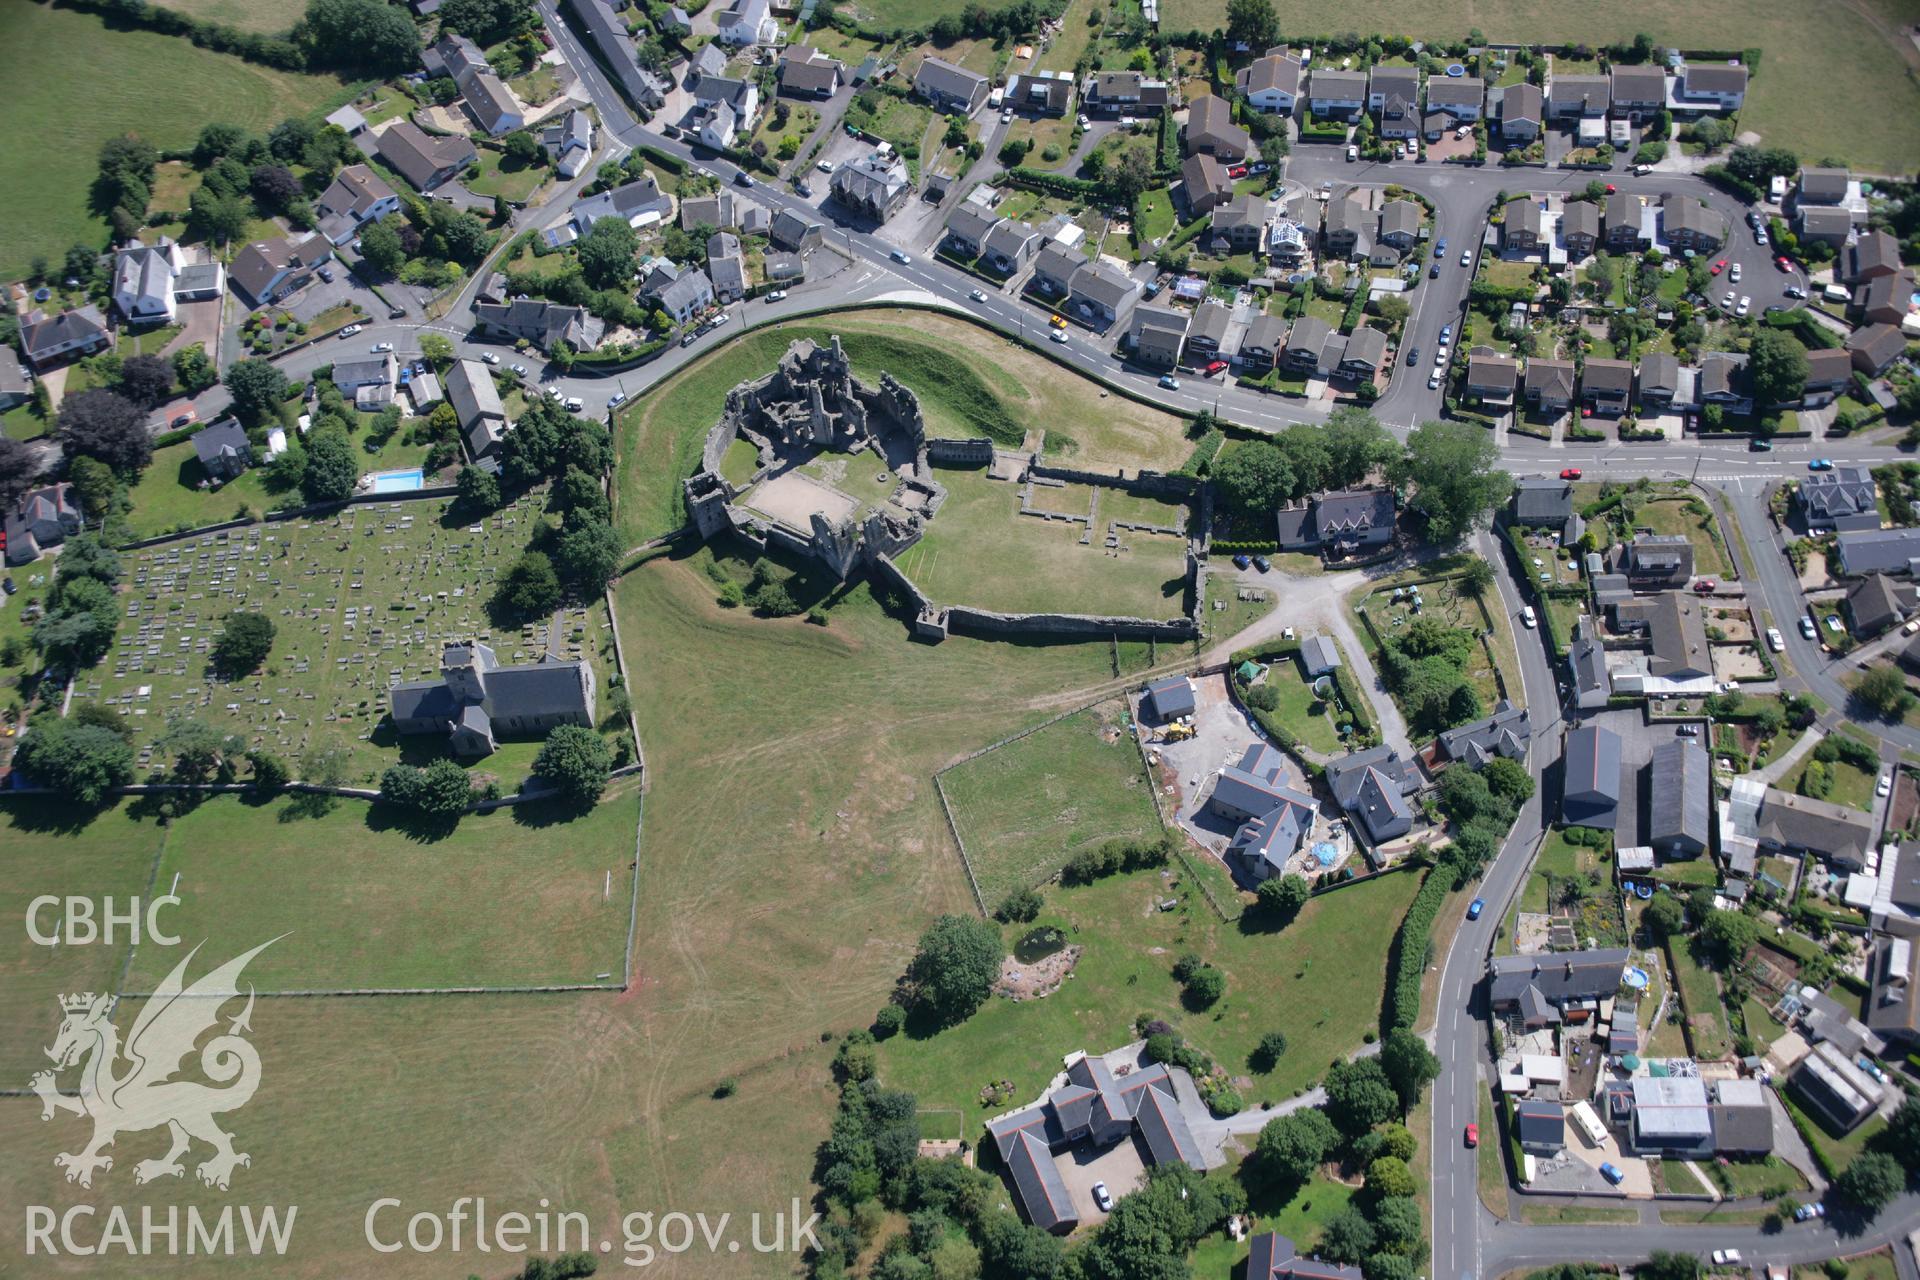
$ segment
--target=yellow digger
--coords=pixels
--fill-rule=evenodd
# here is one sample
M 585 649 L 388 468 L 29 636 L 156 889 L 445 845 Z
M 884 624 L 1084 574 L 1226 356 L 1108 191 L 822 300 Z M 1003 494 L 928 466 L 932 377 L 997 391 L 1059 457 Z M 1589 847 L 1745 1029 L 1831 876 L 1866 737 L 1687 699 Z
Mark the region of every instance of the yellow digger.
M 1187 740 L 1195 737 L 1195 731 L 1192 726 L 1180 723 L 1175 723 L 1167 726 L 1154 740 L 1163 743 L 1173 743 Z

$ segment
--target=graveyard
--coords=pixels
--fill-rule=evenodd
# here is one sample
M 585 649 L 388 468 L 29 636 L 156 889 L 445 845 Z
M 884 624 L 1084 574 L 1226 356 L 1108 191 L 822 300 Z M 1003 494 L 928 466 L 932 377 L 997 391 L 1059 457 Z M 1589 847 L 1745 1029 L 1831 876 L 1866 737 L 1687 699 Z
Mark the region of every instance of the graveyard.
M 444 740 L 428 737 L 397 738 L 386 720 L 389 687 L 402 681 L 437 678 L 444 642 L 477 636 L 493 646 L 502 663 L 537 662 L 543 653 L 591 662 L 598 687 L 608 689 L 615 665 L 602 601 L 508 632 L 495 632 L 486 609 L 496 579 L 518 558 L 545 517 L 537 493 L 471 523 L 448 520 L 448 503 L 434 499 L 354 505 L 332 515 L 205 534 L 125 553 L 124 611 L 111 653 L 77 682 L 74 699 L 99 699 L 131 721 L 141 769 L 156 762 L 153 744 L 173 714 L 191 715 L 294 763 L 319 747 L 347 752 L 346 782 L 370 785 L 395 760 L 422 763 L 446 751 Z M 215 680 L 208 671 L 208 655 L 227 614 L 240 610 L 262 612 L 278 629 L 272 652 L 260 670 L 232 683 Z M 540 742 L 511 740 L 476 766 L 512 789 L 526 774 Z

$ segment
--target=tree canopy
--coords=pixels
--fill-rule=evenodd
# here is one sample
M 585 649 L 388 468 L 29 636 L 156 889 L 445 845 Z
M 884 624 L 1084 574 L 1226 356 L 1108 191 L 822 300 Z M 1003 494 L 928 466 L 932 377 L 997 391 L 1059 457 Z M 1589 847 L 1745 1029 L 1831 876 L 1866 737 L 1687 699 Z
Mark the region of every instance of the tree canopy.
M 133 477 L 146 467 L 152 456 L 152 438 L 146 424 L 146 409 L 115 391 L 92 388 L 64 398 L 56 422 L 56 436 L 69 455 L 94 457 L 124 477 Z
M 939 1022 L 949 1025 L 965 1020 L 984 1003 L 997 976 L 1005 953 L 999 929 L 989 922 L 970 916 L 944 915 L 935 920 L 920 939 L 918 950 L 905 975 L 921 1006 Z
M 533 772 L 542 781 L 556 788 L 563 799 L 579 807 L 588 807 L 597 802 L 608 783 L 612 766 L 611 750 L 605 739 L 591 729 L 576 725 L 563 725 L 551 731 L 536 757 Z
M 1403 454 L 1389 470 L 1395 483 L 1413 487 L 1407 506 L 1426 518 L 1429 536 L 1436 542 L 1449 543 L 1484 525 L 1512 491 L 1512 477 L 1500 467 L 1499 451 L 1491 433 L 1466 423 L 1426 422 L 1411 431 Z
M 221 633 L 215 642 L 210 655 L 211 665 L 217 674 L 227 679 L 237 678 L 253 671 L 263 663 L 270 652 L 276 633 L 275 624 L 264 614 L 251 611 L 239 611 L 228 615 Z
M 1225 449 L 1214 465 L 1211 478 L 1223 499 L 1233 508 L 1244 513 L 1256 514 L 1274 510 L 1295 488 L 1294 473 L 1278 447 L 1266 441 L 1235 441 Z
M 25 776 L 69 799 L 90 807 L 99 806 L 113 788 L 126 785 L 133 780 L 134 758 L 133 748 L 119 735 L 103 727 L 49 716 L 36 719 L 16 751 L 14 764 Z

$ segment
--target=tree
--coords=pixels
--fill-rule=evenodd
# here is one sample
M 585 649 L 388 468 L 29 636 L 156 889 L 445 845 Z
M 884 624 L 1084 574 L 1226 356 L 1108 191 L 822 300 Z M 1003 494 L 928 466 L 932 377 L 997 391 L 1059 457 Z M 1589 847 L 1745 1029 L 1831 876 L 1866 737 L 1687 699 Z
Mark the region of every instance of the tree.
M 232 398 L 234 411 L 242 420 L 251 424 L 260 422 L 274 412 L 290 390 L 290 385 L 284 374 L 268 360 L 256 357 L 239 360 L 227 369 L 223 380 Z
M 309 440 L 307 463 L 301 482 L 302 491 L 308 502 L 319 503 L 340 501 L 352 495 L 358 479 L 358 467 L 349 438 L 344 431 L 333 425 L 315 428 Z
M 172 360 L 174 374 L 184 391 L 194 395 L 212 386 L 219 380 L 217 371 L 201 343 L 194 343 L 174 353 Z
M 270 652 L 276 633 L 275 625 L 265 614 L 249 611 L 238 611 L 228 615 L 224 626 L 211 651 L 211 664 L 215 672 L 224 679 L 235 679 L 251 672 L 262 664 Z
M 0 436 L 0 507 L 11 507 L 37 478 L 41 469 L 37 452 L 25 443 L 6 436 Z M 95 508 L 88 506 L 90 512 Z
M 1534 779 L 1520 763 L 1502 756 L 1493 758 L 1481 770 L 1491 793 L 1507 801 L 1516 808 L 1532 797 L 1535 789 Z
M 225 194 L 213 187 L 203 185 L 190 195 L 187 223 L 191 229 L 210 242 L 227 243 L 243 238 L 252 217 L 252 210 L 247 201 L 237 194 Z
M 1754 918 L 1740 911 L 1712 910 L 1701 925 L 1701 939 L 1723 965 L 1731 965 L 1740 961 L 1757 940 L 1760 932 L 1760 925 Z
M 994 910 L 994 918 L 1004 923 L 1028 923 L 1036 918 L 1044 903 L 1038 891 L 1030 887 L 1023 887 L 1009 893 Z
M 1905 1173 L 1895 1157 L 1880 1151 L 1869 1151 L 1855 1158 L 1842 1172 L 1834 1184 L 1834 1190 L 1844 1199 L 1858 1206 L 1870 1217 L 1875 1215 L 1904 1189 Z
M 1379 1198 L 1396 1197 L 1413 1197 L 1417 1190 L 1412 1174 L 1405 1160 L 1389 1155 L 1382 1155 L 1371 1162 L 1366 1173 L 1366 1188 L 1369 1193 Z
M 538 161 L 543 153 L 539 141 L 527 130 L 519 130 L 507 135 L 502 142 L 503 151 L 506 157 L 520 167 L 529 167 Z
M 1263 51 L 1278 42 L 1280 31 L 1279 17 L 1270 0 L 1228 0 L 1226 29 L 1228 40 L 1241 43 L 1256 51 Z
M 1904 677 L 1897 667 L 1883 663 L 1866 669 L 1854 687 L 1854 693 L 1861 702 L 1882 717 L 1891 720 L 1901 718 L 1913 703 L 1913 695 L 1908 691 Z
M 123 395 L 103 389 L 90 389 L 64 399 L 56 423 L 56 435 L 68 454 L 94 457 L 124 477 L 135 477 L 151 460 L 152 442 L 143 408 Z
M 1643 913 L 1643 922 L 1659 939 L 1670 939 L 1680 934 L 1686 926 L 1685 912 L 1680 900 L 1674 895 L 1667 893 L 1657 893 Z
M 1381 1065 L 1388 1081 L 1398 1097 L 1403 1111 L 1410 1111 L 1416 1106 L 1425 1087 L 1440 1074 L 1440 1062 L 1419 1036 L 1406 1029 L 1395 1029 L 1389 1033 L 1383 1043 L 1380 1055 Z
M 1265 440 L 1236 441 L 1228 446 L 1214 464 L 1212 479 L 1223 500 L 1238 511 L 1251 514 L 1271 512 L 1293 490 L 1295 481 L 1290 467 L 1278 448 Z
M 360 232 L 360 253 L 367 266 L 380 275 L 395 277 L 406 263 L 406 255 L 398 232 L 386 219 L 366 225 Z
M 576 242 L 575 247 L 582 273 L 589 284 L 596 288 L 614 287 L 627 283 L 634 274 L 634 255 L 638 247 L 638 236 L 623 218 L 609 217 L 596 220 L 587 233 Z
M 1371 1223 L 1360 1209 L 1349 1206 L 1324 1223 L 1319 1243 L 1319 1255 L 1336 1262 L 1357 1263 L 1372 1253 L 1376 1242 L 1376 1233 Z
M 561 599 L 561 585 L 550 558 L 541 551 L 528 551 L 509 569 L 496 593 L 495 602 L 513 620 L 523 620 L 537 618 L 551 613 Z
M 289 767 L 281 758 L 263 750 L 248 751 L 245 757 L 251 773 L 251 782 L 255 791 L 262 794 L 275 794 L 284 788 L 291 779 Z
M 1258 895 L 1260 905 L 1281 919 L 1290 921 L 1304 906 L 1310 897 L 1311 887 L 1306 878 L 1295 872 L 1263 881 L 1259 886 Z
M 168 716 L 165 729 L 156 741 L 156 748 L 174 758 L 174 773 L 180 781 L 191 786 L 204 785 L 225 769 L 229 755 L 235 753 L 240 740 L 223 734 L 207 722 L 185 714 Z
M 141 406 L 151 406 L 165 399 L 173 386 L 174 372 L 172 364 L 161 356 L 143 354 L 127 357 L 121 364 L 118 389 L 120 393 Z
M 1702 1270 L 1700 1259 L 1694 1254 L 1654 1250 L 1646 1263 L 1634 1270 L 1638 1280 L 1699 1280 Z
M 32 781 L 88 808 L 97 807 L 114 788 L 127 785 L 133 780 L 134 752 L 121 735 L 99 726 L 49 717 L 35 721 L 15 752 L 14 767 Z
M 554 564 L 559 573 L 578 590 L 584 593 L 598 593 L 615 574 L 622 549 L 618 536 L 606 520 L 584 520 L 563 533 L 555 546 Z
M 1225 993 L 1226 981 L 1224 971 L 1210 965 L 1206 965 L 1193 972 L 1184 984 L 1185 998 L 1194 1008 L 1205 1009 L 1210 1008 L 1220 1000 Z
M 1804 391 L 1808 368 L 1803 348 L 1798 341 L 1783 330 L 1763 325 L 1755 332 L 1749 347 L 1748 375 L 1756 405 L 1764 407 L 1799 401 Z
M 249 185 L 252 194 L 263 210 L 270 212 L 284 212 L 305 195 L 301 183 L 291 170 L 281 164 L 261 164 L 251 169 Z
M 1429 537 L 1438 542 L 1450 542 L 1483 525 L 1507 498 L 1514 484 L 1510 475 L 1499 469 L 1499 452 L 1490 432 L 1464 423 L 1425 422 L 1411 431 L 1403 455 L 1389 471 L 1396 484 L 1414 486 L 1408 505 L 1427 519 Z
M 564 725 L 551 731 L 535 759 L 533 773 L 558 791 L 564 800 L 581 808 L 589 807 L 597 801 L 608 783 L 612 764 L 612 750 L 600 735 L 582 726 Z
M 1255 1162 L 1262 1176 L 1281 1186 L 1294 1185 L 1307 1181 L 1339 1141 L 1339 1132 L 1320 1108 L 1305 1108 L 1269 1121 L 1261 1130 L 1255 1149 Z
M 498 478 L 491 473 L 474 466 L 464 466 L 458 474 L 456 482 L 457 495 L 456 500 L 463 510 L 475 512 L 490 512 L 500 505 L 502 499 Z
M 1346 406 L 1334 411 L 1317 434 L 1327 460 L 1326 474 L 1319 478 L 1315 487 L 1349 488 L 1362 484 L 1375 470 L 1392 462 L 1398 453 L 1397 443 L 1372 414 L 1358 407 Z
M 531 8 L 521 0 L 448 0 L 439 11 L 442 30 L 464 34 L 482 46 L 495 44 L 526 29 L 532 14 Z
M 441 334 L 421 331 L 418 335 L 418 341 L 421 357 L 432 366 L 436 368 L 443 367 L 452 359 L 454 348 L 451 339 Z M 362 237 L 364 247 L 364 231 Z
M 380 72 L 396 72 L 410 69 L 420 60 L 419 32 L 404 9 L 374 0 L 309 0 L 303 20 L 295 29 L 295 39 L 308 49 L 311 60 L 320 65 Z
M 1263 1072 L 1272 1072 L 1285 1053 L 1289 1043 L 1283 1032 L 1276 1030 L 1263 1034 L 1249 1060 L 1256 1070 Z
M 1399 1100 L 1380 1063 L 1375 1058 L 1364 1058 L 1353 1062 L 1342 1061 L 1334 1063 L 1328 1070 L 1324 1083 L 1327 1099 L 1326 1107 L 1328 1115 L 1341 1132 L 1352 1137 L 1366 1132 L 1377 1125 L 1400 1115 Z
M 203 169 L 238 149 L 247 139 L 247 132 L 238 125 L 217 122 L 204 125 L 200 131 L 193 151 L 192 162 L 195 168 Z
M 921 1006 L 939 1023 L 950 1026 L 966 1019 L 984 1003 L 999 972 L 1005 953 L 999 929 L 988 922 L 971 916 L 944 915 L 936 919 L 920 939 L 918 951 L 906 970 L 906 979 Z
M 415 806 L 421 813 L 440 818 L 449 818 L 462 812 L 471 801 L 471 782 L 465 770 L 450 759 L 442 758 L 433 761 L 420 771 L 419 786 L 414 799 Z

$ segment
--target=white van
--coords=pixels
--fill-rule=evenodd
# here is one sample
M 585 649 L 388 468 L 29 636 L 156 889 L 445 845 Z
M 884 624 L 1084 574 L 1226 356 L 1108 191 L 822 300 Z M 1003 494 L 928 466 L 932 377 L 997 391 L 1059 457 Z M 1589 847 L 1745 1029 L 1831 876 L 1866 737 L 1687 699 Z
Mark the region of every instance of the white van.
M 1537 627 L 1537 615 L 1532 605 L 1526 605 L 1521 612 L 1521 616 L 1524 626 L 1530 629 Z
M 1836 284 L 1829 284 L 1822 289 L 1822 296 L 1825 301 L 1845 304 L 1851 301 L 1850 291 L 1843 286 Z

